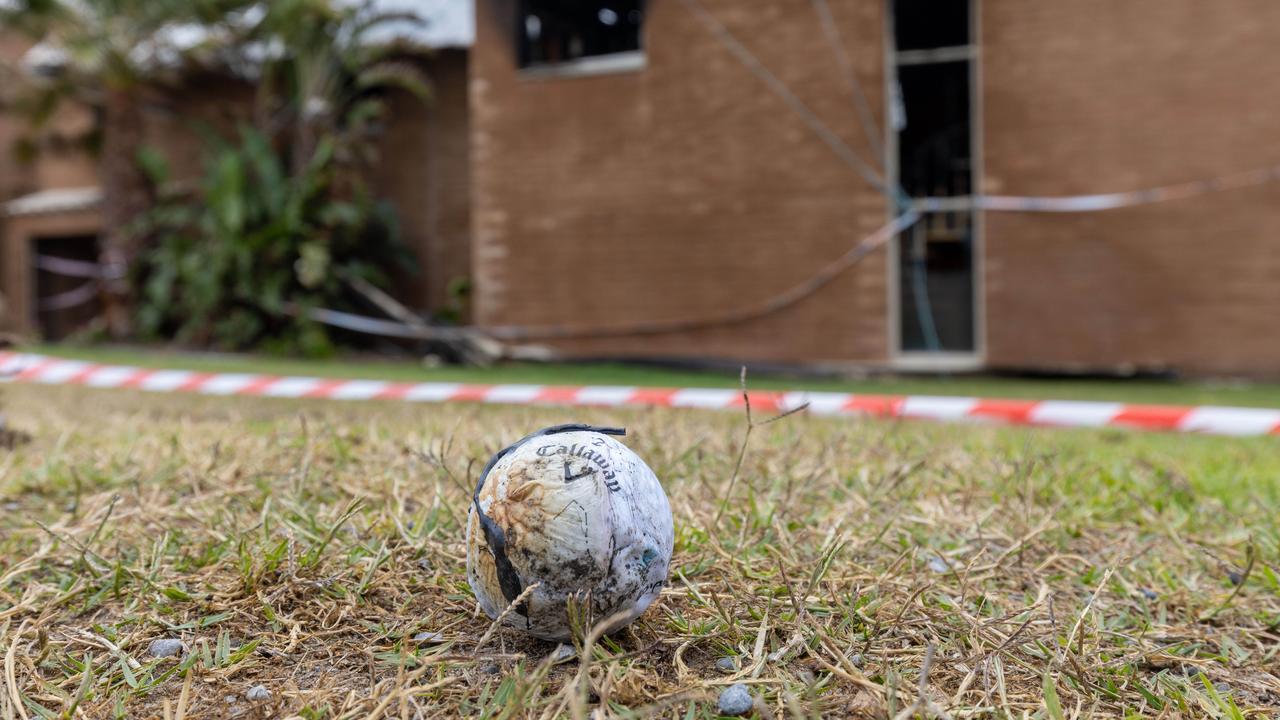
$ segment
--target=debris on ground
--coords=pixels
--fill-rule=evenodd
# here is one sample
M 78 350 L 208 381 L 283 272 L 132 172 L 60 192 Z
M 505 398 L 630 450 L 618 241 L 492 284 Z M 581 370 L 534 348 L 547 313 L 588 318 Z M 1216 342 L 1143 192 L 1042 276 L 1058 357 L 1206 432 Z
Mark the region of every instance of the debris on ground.
M 577 658 L 577 652 L 574 646 L 570 644 L 562 643 L 557 645 L 551 655 L 553 664 L 560 664 Z
M 187 654 L 188 647 L 181 639 L 168 638 L 154 639 L 148 646 L 148 651 L 151 656 L 157 658 L 163 658 Z
M 722 715 L 734 717 L 743 716 L 750 712 L 754 702 L 750 692 L 745 684 L 737 683 L 724 690 L 719 697 L 717 705 L 718 712 Z

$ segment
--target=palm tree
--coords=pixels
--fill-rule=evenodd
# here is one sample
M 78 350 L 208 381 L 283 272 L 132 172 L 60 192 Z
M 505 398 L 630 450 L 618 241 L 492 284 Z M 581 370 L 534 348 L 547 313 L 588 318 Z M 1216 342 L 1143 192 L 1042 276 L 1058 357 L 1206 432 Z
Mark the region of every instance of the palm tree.
M 246 0 L 5 0 L 0 3 L 0 31 L 18 31 L 38 44 L 26 75 L 31 91 L 42 98 L 30 106 L 40 109 L 36 120 L 52 116 L 51 109 L 61 101 L 79 102 L 96 110 L 100 143 L 99 168 L 103 230 L 100 261 L 105 271 L 104 300 L 108 330 L 115 339 L 129 336 L 132 325 L 128 271 L 140 247 L 131 225 L 151 204 L 149 181 L 138 159 L 144 143 L 141 91 L 179 69 L 192 51 L 204 48 L 209 40 L 221 37 L 207 29 L 227 20 L 230 11 L 250 5 Z
M 268 53 L 260 95 L 259 122 L 267 131 L 286 123 L 291 169 L 297 175 L 305 170 L 323 137 L 332 140 L 336 161 L 347 166 L 360 163 L 372 146 L 369 141 L 386 109 L 381 97 L 386 90 L 399 89 L 425 99 L 429 93 L 429 81 L 419 66 L 404 58 L 407 44 L 412 44 L 412 30 L 425 22 L 413 13 L 381 11 L 377 0 L 276 0 L 268 4 L 252 36 L 260 47 L 277 50 Z M 396 35 L 397 28 L 409 33 Z

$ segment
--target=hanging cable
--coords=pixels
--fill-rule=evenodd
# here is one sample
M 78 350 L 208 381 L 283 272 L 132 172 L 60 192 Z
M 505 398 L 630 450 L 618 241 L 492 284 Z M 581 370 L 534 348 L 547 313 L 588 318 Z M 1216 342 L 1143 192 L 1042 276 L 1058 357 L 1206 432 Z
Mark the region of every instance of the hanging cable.
M 912 297 L 917 310 L 916 315 L 927 350 L 936 352 L 942 349 L 935 323 L 928 290 L 927 277 L 927 240 L 924 235 L 924 226 L 922 222 L 913 227 L 910 232 L 911 241 L 910 258 Z
M 842 37 L 826 0 L 811 0 L 827 41 L 846 79 L 864 133 L 880 161 L 881 169 L 888 166 L 887 155 L 880 141 L 879 129 L 872 116 L 869 105 L 858 80 L 856 71 L 845 49 Z M 927 349 L 931 351 L 941 350 L 928 289 L 927 276 L 927 248 L 922 234 L 923 226 L 918 223 L 912 230 L 912 242 L 910 264 L 910 280 L 915 312 Z M 901 186 L 896 186 L 899 198 L 906 198 L 907 194 Z
M 724 46 L 751 72 L 781 98 L 831 150 L 868 182 L 887 196 L 900 208 L 905 197 L 900 190 L 895 192 L 878 172 L 868 164 L 806 105 L 713 15 L 697 0 L 681 0 L 685 5 Z
M 685 4 L 738 60 L 787 103 L 823 141 L 860 175 L 883 193 L 898 213 L 904 213 L 913 201 L 900 185 L 890 183 L 858 156 L 856 152 L 837 135 L 742 43 L 697 0 L 682 0 Z M 825 0 L 812 0 L 828 41 L 851 86 L 864 131 L 883 164 L 887 160 L 876 138 L 875 126 L 852 64 L 844 50 L 836 25 Z M 918 322 L 924 332 L 928 350 L 940 350 L 928 294 L 927 267 L 923 261 L 913 261 L 911 285 Z
M 842 37 L 826 0 L 812 0 L 812 4 L 819 18 L 824 34 L 836 57 L 838 63 L 847 80 L 861 126 L 882 169 L 887 166 L 887 160 L 878 125 L 875 121 L 868 102 L 857 76 L 856 69 L 846 51 Z
M 471 328 L 432 328 L 425 330 L 394 321 L 372 318 L 325 309 L 310 309 L 306 311 L 309 318 L 321 323 L 365 333 L 416 339 L 437 339 L 448 336 L 462 337 L 469 333 L 477 333 L 502 341 L 521 341 L 579 339 L 595 339 L 666 334 L 739 324 L 771 315 L 790 307 L 813 294 L 918 221 L 921 215 L 911 210 L 887 224 L 803 281 L 780 293 L 764 300 L 732 310 L 682 318 L 602 325 L 495 326 Z

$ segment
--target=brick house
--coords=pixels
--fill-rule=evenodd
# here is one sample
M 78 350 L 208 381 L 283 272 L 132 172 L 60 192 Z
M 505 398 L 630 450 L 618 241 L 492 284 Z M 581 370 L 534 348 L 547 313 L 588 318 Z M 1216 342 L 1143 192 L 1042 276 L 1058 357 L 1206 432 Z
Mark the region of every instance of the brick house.
M 1053 196 L 1134 190 L 1238 173 L 1280 163 L 1280 93 L 1270 91 L 1280 70 L 1280 5 L 1266 0 L 1161 0 L 1028 2 L 1024 0 L 665 0 L 600 2 L 590 13 L 554 0 L 479 0 L 471 70 L 475 316 L 481 325 L 612 324 L 698 316 L 756 303 L 798 285 L 889 219 L 890 202 L 846 164 L 758 71 L 762 68 L 869 165 L 886 147 L 888 177 L 914 196 L 971 193 Z M 1174 369 L 1192 373 L 1280 374 L 1280 182 L 1144 206 L 1081 214 L 986 212 L 929 218 L 923 231 L 871 256 L 800 302 L 758 320 L 689 332 L 556 343 L 567 354 L 851 363 L 896 367 L 1017 368 L 1048 370 Z M 854 71 L 871 122 L 863 122 L 842 54 Z M 628 43 L 615 31 L 633 11 L 638 22 Z M 922 328 L 920 284 L 934 328 Z
M 429 23 L 423 27 L 386 25 L 374 40 L 407 40 L 423 51 L 415 58 L 430 81 L 432 96 L 427 103 L 405 94 L 389 97 L 390 113 L 378 151 L 381 162 L 369 180 L 377 192 L 395 204 L 403 237 L 423 271 L 401 283 L 401 300 L 425 310 L 446 307 L 451 283 L 470 275 L 470 230 L 467 83 L 472 14 L 469 5 L 452 0 L 378 0 L 385 11 L 417 10 Z M 0 330 L 56 338 L 90 320 L 100 310 L 94 301 L 55 311 L 40 301 L 67 293 L 84 281 L 43 271 L 35 261 L 38 254 L 82 261 L 95 261 L 100 224 L 97 166 L 76 139 L 94 126 L 90 110 L 67 105 L 57 115 L 47 140 L 34 161 L 22 162 L 11 149 L 24 132 L 22 119 L 8 109 L 13 98 L 0 81 L 0 298 Z M 253 89 L 241 80 L 208 72 L 187 78 L 182 87 L 152 94 L 144 105 L 146 143 L 162 152 L 175 182 L 193 181 L 201 173 L 201 127 L 215 127 L 229 136 L 251 113 Z M 17 37 L 0 34 L 0 64 L 18 68 L 30 57 L 31 45 Z
M 998 195 L 1055 197 L 1129 191 L 1228 176 L 1280 164 L 1280 94 L 1267 91 L 1280 68 L 1280 6 L 1267 0 L 1162 0 L 1029 2 L 1014 0 L 475 0 L 471 49 L 453 51 L 449 90 L 428 110 L 405 108 L 390 129 L 381 180 L 401 208 L 404 227 L 429 274 L 404 298 L 419 308 L 438 306 L 449 277 L 473 279 L 472 319 L 480 327 L 556 329 L 540 341 L 571 357 L 694 358 L 901 368 L 1083 370 L 1171 369 L 1192 374 L 1280 375 L 1280 183 L 1259 183 L 1162 202 L 1089 213 L 959 211 L 929 215 L 917 228 L 771 312 L 671 332 L 576 338 L 575 328 L 604 329 L 728 315 L 788 296 L 894 217 L 893 202 L 866 175 L 915 197 Z M 6 251 L 3 292 L 11 295 L 17 265 Z

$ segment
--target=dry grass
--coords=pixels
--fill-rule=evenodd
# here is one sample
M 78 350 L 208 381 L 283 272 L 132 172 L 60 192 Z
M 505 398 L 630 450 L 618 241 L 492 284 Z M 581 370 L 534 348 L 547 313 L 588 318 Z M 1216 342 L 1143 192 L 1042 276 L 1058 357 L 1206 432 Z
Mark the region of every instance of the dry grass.
M 736 681 L 750 684 L 761 717 L 881 717 L 1272 716 L 1280 705 L 1280 583 L 1277 578 L 1280 453 L 1276 442 L 824 421 L 799 416 L 756 428 L 730 494 L 746 423 L 730 414 L 336 404 L 182 398 L 15 386 L 5 393 L 12 422 L 37 438 L 0 459 L 0 717 L 258 718 L 453 717 L 712 717 L 718 690 Z M 662 601 L 629 629 L 590 644 L 591 663 L 551 664 L 554 647 L 501 629 L 479 646 L 491 623 L 477 613 L 463 570 L 462 522 L 473 474 L 495 449 L 534 428 L 571 419 L 629 426 L 628 443 L 652 464 L 671 496 L 678 531 L 673 576 Z M 192 650 L 180 658 L 153 659 L 147 645 L 162 637 L 181 637 Z M 269 701 L 244 699 L 255 684 L 272 692 Z M 714 665 L 733 657 L 741 670 L 724 675 Z M 423 631 L 440 633 L 444 642 L 412 642 Z

